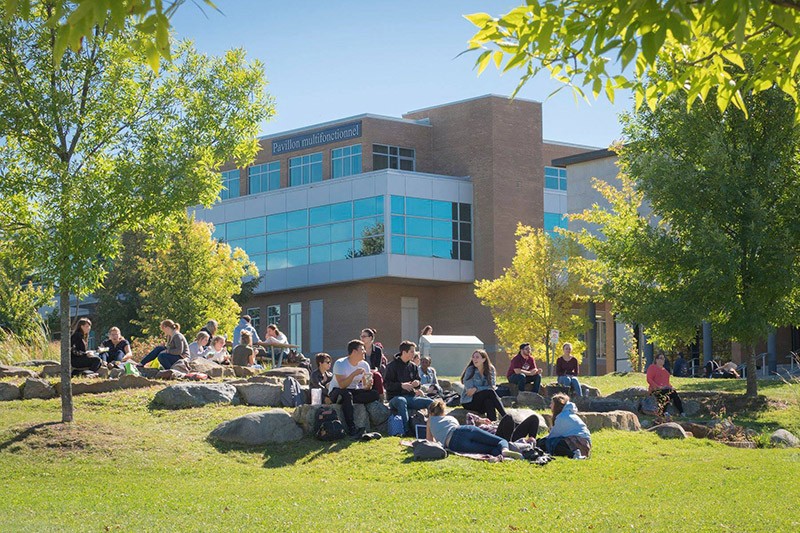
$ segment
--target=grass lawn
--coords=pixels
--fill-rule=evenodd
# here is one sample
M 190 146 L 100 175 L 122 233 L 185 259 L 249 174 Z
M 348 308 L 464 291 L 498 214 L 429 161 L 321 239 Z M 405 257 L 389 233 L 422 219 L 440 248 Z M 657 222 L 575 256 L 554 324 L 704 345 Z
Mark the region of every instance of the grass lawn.
M 797 531 L 800 527 L 800 450 L 732 448 L 706 440 L 665 441 L 650 433 L 598 432 L 593 437 L 593 459 L 582 461 L 559 459 L 542 468 L 521 461 L 491 464 L 455 457 L 433 463 L 415 463 L 396 437 L 366 443 L 342 441 L 330 445 L 307 439 L 295 444 L 252 449 L 213 445 L 205 437 L 218 423 L 260 408 L 221 406 L 175 411 L 149 409 L 155 388 L 75 397 L 77 422 L 67 429 L 61 426 L 59 400 L 0 403 L 0 531 L 107 531 L 111 530 L 268 531 L 541 531 L 627 530 L 642 531 Z M 783 411 L 797 415 L 796 389 L 783 385 L 761 389 L 770 396 L 785 402 L 785 409 L 747 415 L 749 420 L 766 428 L 780 423 Z M 604 393 L 638 384 L 639 376 L 586 378 Z M 735 387 L 728 381 L 718 387 Z

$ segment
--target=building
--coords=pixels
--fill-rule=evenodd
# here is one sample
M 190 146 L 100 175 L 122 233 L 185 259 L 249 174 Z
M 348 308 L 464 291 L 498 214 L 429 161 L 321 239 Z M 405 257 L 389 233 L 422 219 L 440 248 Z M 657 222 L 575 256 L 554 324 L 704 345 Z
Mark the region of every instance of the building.
M 474 280 L 498 277 L 511 262 L 515 249 L 514 233 L 518 222 L 548 229 L 565 223 L 567 178 L 562 168 L 545 169 L 548 161 L 593 150 L 588 147 L 542 140 L 542 110 L 540 102 L 489 95 L 405 113 L 402 118 L 365 114 L 264 137 L 256 160 L 249 168 L 223 170 L 223 199 L 209 209 L 197 209 L 196 218 L 215 224 L 215 236 L 244 249 L 265 275 L 244 311 L 252 316 L 259 330 L 274 322 L 306 353 L 325 351 L 334 356 L 344 354 L 345 346 L 363 327 L 373 327 L 390 356 L 404 338 L 416 340 L 423 325 L 432 324 L 436 333 L 477 335 L 492 354 L 498 351 L 491 314 L 474 296 Z M 507 357 L 495 358 L 499 372 L 507 366 Z

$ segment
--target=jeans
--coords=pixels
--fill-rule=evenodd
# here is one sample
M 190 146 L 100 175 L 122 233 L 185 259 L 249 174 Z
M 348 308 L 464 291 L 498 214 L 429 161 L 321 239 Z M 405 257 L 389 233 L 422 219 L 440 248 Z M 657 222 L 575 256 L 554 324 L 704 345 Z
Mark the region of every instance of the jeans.
M 115 350 L 109 350 L 108 352 L 99 354 L 103 362 L 121 362 L 125 354 L 120 348 Z
M 508 448 L 508 441 L 475 426 L 463 425 L 453 429 L 449 440 L 448 447 L 452 452 L 461 453 L 489 454 L 496 456 L 501 454 L 503 450 Z
M 426 409 L 433 401 L 432 399 L 422 396 L 403 395 L 393 397 L 389 402 L 389 406 L 396 411 L 401 418 L 403 425 L 404 431 L 409 432 L 409 420 L 408 409 L 418 410 L 421 409 Z
M 582 397 L 582 391 L 581 386 L 579 380 L 574 376 L 564 375 L 562 376 L 558 376 L 557 381 L 559 385 L 566 387 L 571 387 L 575 392 L 577 396 Z
M 330 394 L 331 401 L 335 403 L 341 403 L 346 425 L 349 433 L 356 429 L 354 421 L 354 403 L 367 404 L 379 400 L 379 393 L 373 389 L 366 390 L 362 389 L 348 389 L 334 388 Z
M 539 374 L 532 376 L 528 376 L 521 374 L 514 374 L 507 378 L 509 382 L 517 385 L 519 392 L 525 391 L 525 385 L 528 383 L 533 383 L 533 392 L 538 393 L 540 389 L 541 379 L 541 375 Z
M 156 359 L 162 352 L 166 350 L 166 346 L 160 345 L 162 346 L 157 346 L 140 361 L 139 365 L 144 366 L 148 363 Z
M 170 354 L 163 350 L 158 356 L 158 360 L 160 365 L 165 369 L 170 369 L 174 364 L 182 359 L 181 355 L 176 355 Z
M 501 417 L 507 414 L 500 399 L 495 391 L 491 389 L 487 389 L 475 392 L 468 403 L 462 403 L 462 407 L 470 411 L 473 411 L 493 421 L 497 419 L 497 412 L 499 412 Z

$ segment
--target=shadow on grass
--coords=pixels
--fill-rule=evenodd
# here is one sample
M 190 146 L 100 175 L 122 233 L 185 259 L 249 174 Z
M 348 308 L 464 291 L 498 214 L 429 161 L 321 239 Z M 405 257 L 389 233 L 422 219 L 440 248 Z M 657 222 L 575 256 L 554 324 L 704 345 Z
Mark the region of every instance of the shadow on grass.
M 738 379 L 714 379 L 703 378 L 695 380 L 681 382 L 678 390 L 697 391 L 709 391 L 739 393 L 744 394 L 746 390 L 746 380 L 742 378 Z M 762 391 L 785 386 L 785 382 L 777 380 L 758 380 L 758 391 Z
M 36 435 L 39 431 L 49 427 L 63 424 L 59 421 L 52 421 L 33 425 L 18 433 L 4 442 L 0 443 L 0 451 L 3 451 L 12 446 L 21 443 L 30 437 Z
M 249 446 L 224 442 L 210 437 L 206 439 L 218 452 L 225 454 L 233 451 L 257 454 L 263 454 L 264 459 L 263 468 L 280 468 L 293 465 L 299 462 L 312 462 L 328 454 L 341 451 L 359 442 L 348 438 L 328 443 L 305 437 L 299 441 L 281 444 L 273 444 L 254 446 Z

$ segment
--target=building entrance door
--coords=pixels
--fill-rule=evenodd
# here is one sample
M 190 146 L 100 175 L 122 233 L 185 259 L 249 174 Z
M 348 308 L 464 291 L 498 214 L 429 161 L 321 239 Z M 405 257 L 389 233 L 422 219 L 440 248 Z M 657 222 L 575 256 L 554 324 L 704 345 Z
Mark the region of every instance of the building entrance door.
M 410 340 L 413 342 L 417 342 L 419 332 L 418 319 L 418 298 L 414 297 L 401 297 L 401 340 Z

